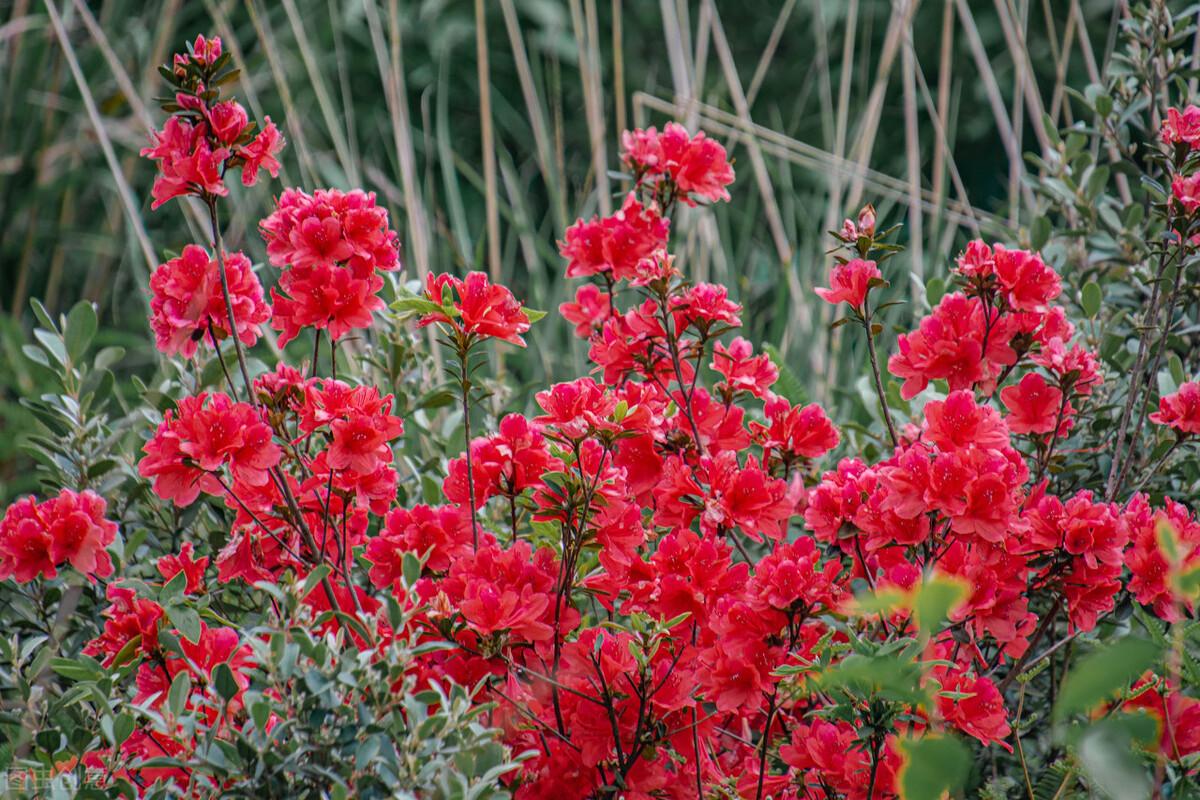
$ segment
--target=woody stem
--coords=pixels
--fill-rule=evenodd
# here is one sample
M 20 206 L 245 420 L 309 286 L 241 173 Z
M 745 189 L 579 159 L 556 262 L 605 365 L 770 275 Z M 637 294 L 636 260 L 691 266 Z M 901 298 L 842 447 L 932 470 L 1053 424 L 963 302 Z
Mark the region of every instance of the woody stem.
M 242 344 L 239 338 L 228 280 L 215 197 L 206 196 L 206 204 L 208 209 L 214 250 L 218 261 L 221 284 L 228 322 L 246 392 L 252 404 L 257 408 L 259 403 L 254 395 Z
M 882 415 L 888 431 L 893 447 L 899 446 L 899 439 L 894 426 L 883 386 L 874 339 L 875 335 L 872 325 L 872 317 L 869 309 L 864 299 L 863 320 L 867 335 L 867 346 L 875 387 L 881 406 Z
M 461 388 L 466 458 L 469 510 L 471 520 L 473 549 L 477 551 L 479 539 L 476 512 L 471 445 L 470 402 L 470 382 L 468 370 L 468 363 L 470 346 L 460 344 L 459 352 L 460 362 L 460 384 Z

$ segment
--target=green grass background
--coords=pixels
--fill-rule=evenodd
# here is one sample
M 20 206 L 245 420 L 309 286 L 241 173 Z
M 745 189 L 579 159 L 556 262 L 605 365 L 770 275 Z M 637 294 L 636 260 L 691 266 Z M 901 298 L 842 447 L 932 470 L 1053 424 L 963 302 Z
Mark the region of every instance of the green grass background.
M 745 305 L 746 336 L 776 347 L 808 396 L 831 406 L 841 419 L 865 418 L 862 342 L 829 328 L 834 313 L 810 292 L 828 272 L 825 232 L 867 200 L 876 203 L 882 223 L 904 222 L 907 252 L 888 264 L 893 297 L 913 302 L 892 312 L 888 322 L 903 328 L 924 308 L 924 280 L 945 274 L 947 260 L 974 234 L 1017 241 L 1036 212 L 1023 185 L 1023 151 L 1043 149 L 1042 125 L 1073 123 L 1069 87 L 1081 88 L 1104 68 L 1119 19 L 1118 3 L 1098 0 L 413 0 L 168 0 L 159 4 L 120 0 L 7 0 L 0 13 L 0 500 L 34 488 L 19 442 L 30 424 L 18 398 L 38 393 L 38 377 L 19 354 L 32 323 L 28 300 L 37 297 L 55 314 L 84 297 L 99 305 L 100 343 L 126 346 L 123 375 L 153 373 L 156 358 L 146 324 L 148 273 L 164 252 L 204 238 L 197 217 L 172 206 L 149 212 L 153 167 L 136 154 L 163 116 L 152 99 L 163 92 L 155 68 L 199 31 L 221 35 L 243 74 L 233 89 L 257 118 L 269 113 L 289 139 L 281 181 L 232 191 L 226 243 L 261 262 L 264 248 L 254 229 L 282 185 L 365 187 L 385 202 L 401 235 L 408 278 L 439 271 L 488 270 L 534 307 L 551 310 L 575 291 L 554 246 L 567 223 L 620 204 L 619 129 L 677 119 L 727 143 L 738 174 L 731 203 L 686 213 L 678 220 L 679 262 L 690 277 L 725 282 Z M 528 387 L 584 370 L 584 347 L 554 314 L 539 324 L 528 351 L 505 353 L 506 365 Z

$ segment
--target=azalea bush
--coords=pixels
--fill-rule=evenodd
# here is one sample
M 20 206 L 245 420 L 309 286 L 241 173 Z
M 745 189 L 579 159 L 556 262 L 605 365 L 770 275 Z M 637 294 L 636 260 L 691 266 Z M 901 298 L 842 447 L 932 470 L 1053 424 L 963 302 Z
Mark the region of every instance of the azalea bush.
M 1187 75 L 1160 20 L 1138 17 L 1127 26 L 1127 68 L 1083 95 L 1098 123 L 1060 135 L 1041 186 L 1043 217 L 1014 243 L 973 241 L 924 294 L 925 307 L 901 308 L 891 288 L 902 232 L 867 207 L 830 235 L 831 271 L 813 300 L 834 305 L 847 335 L 865 339 L 873 423 L 843 425 L 803 398 L 803 380 L 738 333 L 745 312 L 726 286 L 694 281 L 672 254 L 672 226 L 681 210 L 728 201 L 735 171 L 720 143 L 673 123 L 624 133 L 620 151 L 629 189 L 614 215 L 575 222 L 557 243 L 576 296 L 557 310 L 586 345 L 590 371 L 535 390 L 536 407 L 514 411 L 506 349 L 539 345 L 536 312 L 483 273 L 406 275 L 394 223 L 373 195 L 356 189 L 280 188 L 273 213 L 257 223 L 271 265 L 258 267 L 223 242 L 230 193 L 277 175 L 284 138 L 268 118 L 259 127 L 225 90 L 233 77 L 219 39 L 200 37 L 160 71 L 172 90 L 165 122 L 143 153 L 157 169 L 153 206 L 192 214 L 203 241 L 175 242 L 147 286 L 160 367 L 130 406 L 111 401 L 116 349 L 92 350 L 97 317 L 86 303 L 56 321 L 35 304 L 39 327 L 25 354 L 57 389 L 28 403 L 45 430 L 33 440 L 47 492 L 15 502 L 0 521 L 0 565 L 9 635 L 0 648 L 6 789 L 38 796 L 676 798 L 1186 797 L 1200 791 L 1200 663 L 1194 602 L 1200 591 L 1200 524 L 1191 508 L 1199 427 L 1194 266 L 1200 242 L 1200 109 L 1187 104 Z M 1096 166 L 1101 147 L 1112 148 L 1116 167 Z

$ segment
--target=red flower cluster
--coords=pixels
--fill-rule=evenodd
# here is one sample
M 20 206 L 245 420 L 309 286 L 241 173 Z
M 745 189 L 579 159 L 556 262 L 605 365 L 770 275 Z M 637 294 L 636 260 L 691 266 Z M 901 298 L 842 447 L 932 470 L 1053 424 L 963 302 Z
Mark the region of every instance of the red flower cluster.
M 882 281 L 882 275 L 875 262 L 858 258 L 835 265 L 830 276 L 831 288 L 816 288 L 815 293 L 828 303 L 835 305 L 844 302 L 854 310 L 861 310 L 873 281 Z
M 451 308 L 452 312 L 436 312 L 424 315 L 419 322 L 420 326 L 443 322 L 458 335 L 473 342 L 479 339 L 494 338 L 524 346 L 522 335 L 529 330 L 530 322 L 525 310 L 506 287 L 490 283 L 485 273 L 471 271 L 463 281 L 449 274 L 429 275 L 427 279 L 426 298 L 439 305 Z
M 279 462 L 281 450 L 272 440 L 272 430 L 256 409 L 248 404 L 232 400 L 227 394 L 201 394 L 179 400 L 177 409 L 167 411 L 155 434 L 146 444 L 138 468 L 142 477 L 152 480 L 155 494 L 180 506 L 190 505 L 202 491 L 208 494 L 221 496 L 227 485 L 219 472 L 228 466 L 233 486 L 244 491 L 268 485 L 268 471 Z
M 661 134 L 653 127 L 624 133 L 622 139 L 622 160 L 633 171 L 639 183 L 644 181 L 668 183 L 667 196 L 677 197 L 690 205 L 696 205 L 697 198 L 713 202 L 720 200 L 728 201 L 730 197 L 726 188 L 734 179 L 734 172 L 723 147 L 700 132 L 691 138 L 683 125 L 672 122 L 666 124 Z
M 39 503 L 32 497 L 24 498 L 9 506 L 0 522 L 0 580 L 11 578 L 21 583 L 32 581 L 40 575 L 50 579 L 56 577 L 58 568 L 67 562 L 77 571 L 89 576 L 108 577 L 114 570 L 107 548 L 115 540 L 117 525 L 105 518 L 106 501 L 89 489 L 78 493 L 63 488 L 58 495 Z
M 421 643 L 404 680 L 475 685 L 508 752 L 528 753 L 518 772 L 502 778 L 518 800 L 617 795 L 635 798 L 693 798 L 695 785 L 746 798 L 894 798 L 899 792 L 906 739 L 950 732 L 1005 748 L 1012 731 L 1004 691 L 1062 612 L 1070 632 L 1094 630 L 1125 592 L 1168 621 L 1191 610 L 1177 577 L 1200 564 L 1200 523 L 1179 503 L 1155 508 L 1140 494 L 1120 506 L 1057 477 L 1055 449 L 1092 405 L 1101 370 L 1066 318 L 1059 275 L 1038 254 L 972 241 L 955 265 L 956 286 L 898 345 L 888 364 L 907 400 L 925 392 L 904 424 L 887 425 L 891 443 L 820 466 L 843 438 L 823 408 L 776 395 L 779 367 L 735 332 L 744 312 L 723 286 L 687 280 L 666 250 L 670 214 L 679 202 L 727 199 L 733 171 L 720 144 L 673 124 L 625 134 L 623 156 L 637 183 L 618 213 L 571 226 L 560 245 L 568 276 L 599 277 L 560 309 L 588 345 L 596 373 L 537 392 L 538 417 L 506 414 L 494 431 L 471 437 L 470 350 L 489 338 L 524 345 L 532 314 L 482 272 L 428 277 L 418 326 L 440 325 L 453 341 L 460 365 L 466 452 L 446 459 L 441 504 L 394 507 L 399 482 L 392 448 L 405 427 L 378 388 L 302 374 L 286 363 L 250 382 L 250 403 L 219 393 L 181 398 L 146 444 L 138 469 L 158 497 L 184 507 L 204 493 L 223 499 L 232 519 L 224 547 L 212 560 L 217 580 L 306 585 L 297 595 L 319 631 L 377 658 L 373 638 L 407 635 Z M 130 763 L 194 753 L 200 737 L 244 724 L 243 694 L 254 679 L 254 649 L 232 629 L 200 623 L 182 635 L 170 592 L 204 596 L 210 559 L 186 544 L 156 562 L 161 584 L 108 584 L 103 630 L 84 650 L 107 665 L 138 658 L 133 699 L 167 721 L 126 737 L 119 753 Z M 360 192 L 286 190 L 262 228 L 272 263 L 283 268 L 272 320 L 285 343 L 310 326 L 335 338 L 371 323 L 386 272 L 398 267 L 397 241 L 373 196 Z M 194 246 L 155 273 L 155 329 L 163 349 L 190 355 L 206 331 L 252 343 L 270 312 L 244 258 L 227 259 L 234 307 L 225 308 L 207 252 Z M 114 530 L 95 494 L 65 492 L 53 501 L 14 504 L 0 523 L 0 576 L 30 580 L 67 560 L 84 573 L 107 575 Z M 163 187 L 219 195 L 222 164 L 253 170 L 244 111 L 202 99 L 197 77 L 220 72 L 220 43 L 201 39 L 177 65 L 182 98 L 171 136 L 194 136 L 191 167 L 163 158 Z M 884 285 L 874 211 L 868 208 L 834 237 L 843 243 L 824 300 L 854 308 L 873 337 L 868 292 Z M 1200 750 L 1200 705 L 1169 682 L 1150 677 L 1128 701 L 1163 720 L 1162 752 L 1172 760 Z M 1184 435 L 1200 433 L 1200 388 L 1192 382 L 1163 399 L 1154 420 Z M 887 658 L 913 673 L 895 697 L 860 685 L 862 662 Z M 965 596 L 932 623 L 912 598 L 938 581 L 955 585 Z M 176 726 L 164 697 L 190 684 L 184 705 L 201 724 Z M 1170 117 L 1163 141 L 1191 144 L 1191 110 Z M 222 663 L 233 673 L 232 701 L 217 704 L 208 688 Z M 136 767 L 142 781 L 190 780 L 188 769 Z M 413 610 L 403 625 L 384 608 Z M 851 444 L 872 434 L 846 427 Z
M 1161 397 L 1158 411 L 1149 415 L 1149 420 L 1173 429 L 1182 435 L 1193 435 L 1200 434 L 1200 381 L 1183 383 L 1175 393 Z
M 168 355 L 179 354 L 190 359 L 201 341 L 228 338 L 230 315 L 223 294 L 218 260 L 210 257 L 205 249 L 197 245 L 187 245 L 180 256 L 161 264 L 151 276 L 151 326 L 154 331 L 158 349 Z M 247 257 L 239 252 L 224 255 L 226 276 L 239 338 L 244 345 L 253 346 L 261 334 L 261 326 L 271 318 L 271 309 L 264 300 L 261 286 Z
M 567 275 L 571 277 L 583 277 L 608 272 L 614 280 L 631 279 L 637 277 L 642 262 L 655 257 L 666 247 L 669 228 L 669 222 L 662 218 L 653 206 L 645 207 L 637 200 L 636 194 L 631 193 L 617 213 L 603 219 L 596 217 L 587 222 L 580 220 L 567 229 L 564 241 L 559 243 L 559 253 L 568 260 Z
M 1200 147 L 1200 109 L 1194 105 L 1188 105 L 1185 109 L 1169 108 L 1167 112 L 1167 118 L 1162 127 L 1160 133 L 1162 141 L 1167 145 L 1183 144 L 1190 150 L 1194 150 Z
M 384 284 L 380 274 L 399 268 L 399 247 L 395 233 L 388 227 L 388 212 L 376 204 L 374 194 L 361 191 L 318 190 L 311 195 L 296 189 L 286 189 L 276 201 L 276 209 L 260 226 L 271 263 L 283 269 L 277 288 L 271 290 L 274 312 L 273 326 L 280 332 L 281 345 L 296 337 L 303 328 L 327 329 L 331 338 L 338 339 L 351 329 L 370 327 L 373 313 L 385 307 L 378 295 Z
M 1061 294 L 1061 278 L 1036 254 L 973 241 L 958 259 L 956 272 L 963 284 L 963 291 L 947 294 L 912 334 L 902 334 L 897 341 L 898 352 L 889 358 L 889 371 L 905 380 L 901 395 L 908 400 L 923 390 L 933 380 L 946 380 L 951 391 L 976 386 L 991 394 L 1000 375 L 1010 373 L 1025 357 L 1046 368 L 1059 383 L 1086 395 L 1099 380 L 1096 357 L 1077 346 L 1069 349 L 1065 346 L 1075 332 L 1061 310 L 1051 302 Z
M 255 185 L 260 168 L 277 177 L 280 167 L 277 156 L 284 146 L 283 137 L 268 116 L 263 127 L 256 135 L 243 106 L 232 100 L 216 102 L 214 98 L 220 84 L 218 74 L 226 61 L 219 38 L 198 37 L 189 54 L 176 54 L 174 61 L 175 103 L 167 107 L 176 114 L 168 119 L 162 131 L 154 131 L 151 146 L 143 149 L 140 154 L 157 162 L 159 172 L 152 190 L 155 209 L 177 196 L 196 195 L 208 198 L 226 196 L 225 175 L 230 168 L 241 168 L 243 185 Z

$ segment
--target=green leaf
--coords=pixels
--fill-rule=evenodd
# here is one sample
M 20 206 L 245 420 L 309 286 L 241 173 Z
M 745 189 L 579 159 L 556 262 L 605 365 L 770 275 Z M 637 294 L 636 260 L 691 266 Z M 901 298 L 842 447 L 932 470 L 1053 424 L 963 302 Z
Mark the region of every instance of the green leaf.
M 423 315 L 443 312 L 442 306 L 428 299 L 419 297 L 402 297 L 393 302 L 391 306 L 392 310 L 402 313 L 413 313 Z
M 187 583 L 187 575 L 181 570 L 168 581 L 159 593 L 157 602 L 161 605 L 166 606 L 178 603 L 182 599 Z
M 301 593 L 301 597 L 306 597 L 330 574 L 332 570 L 329 564 L 322 562 L 313 569 L 306 578 L 302 587 Z
M 922 582 L 917 589 L 913 604 L 917 624 L 923 637 L 928 637 L 937 632 L 941 625 L 949 616 L 969 595 L 969 587 L 961 580 L 946 576 L 934 576 Z
M 201 636 L 201 624 L 199 614 L 195 609 L 188 606 L 172 605 L 164 608 L 170 621 L 186 639 L 194 644 L 198 644 Z
M 1194 599 L 1200 596 L 1200 564 L 1193 567 L 1182 572 L 1177 579 L 1176 584 L 1178 591 L 1186 597 Z
M 222 699 L 227 702 L 233 699 L 237 695 L 239 688 L 231 668 L 228 663 L 222 662 L 215 667 L 212 675 L 215 688 Z
M 39 324 L 49 331 L 57 334 L 58 330 L 51 316 L 40 301 L 33 297 L 30 301 L 30 305 Z
M 191 680 L 188 670 L 182 670 L 175 677 L 170 686 L 167 699 L 167 706 L 173 716 L 180 717 L 185 709 L 186 702 L 191 692 Z
M 1057 721 L 1076 713 L 1086 712 L 1128 685 L 1142 673 L 1153 665 L 1160 655 L 1160 650 L 1157 645 L 1140 638 L 1126 637 L 1086 657 L 1070 672 L 1064 681 L 1063 688 L 1052 714 Z
M 1088 317 L 1093 318 L 1097 316 L 1100 310 L 1103 300 L 1103 295 L 1101 287 L 1095 282 L 1090 281 L 1083 286 L 1081 294 L 1081 308 Z
M 1049 218 L 1045 216 L 1039 216 L 1032 223 L 1030 229 L 1030 245 L 1032 250 L 1039 251 L 1043 249 L 1049 240 L 1052 230 Z
M 64 335 L 68 355 L 73 363 L 78 364 L 87 350 L 97 330 L 98 322 L 95 309 L 89 301 L 81 300 L 68 313 L 65 324 Z
M 534 309 L 522 306 L 521 310 L 526 316 L 531 324 L 536 323 L 547 315 L 548 312 Z
M 402 568 L 404 583 L 406 587 L 412 587 L 416 584 L 420 577 L 421 571 L 421 560 L 413 553 L 407 552 L 402 555 Z
M 51 670 L 69 679 L 78 681 L 91 680 L 96 680 L 103 676 L 103 670 L 97 670 L 91 665 L 83 661 L 71 658 L 53 658 L 50 663 Z
M 818 683 L 825 690 L 843 689 L 855 695 L 860 699 L 877 698 L 902 702 L 915 706 L 926 707 L 930 705 L 929 695 L 921 686 L 921 669 L 911 661 L 891 656 L 869 656 L 856 653 L 848 656 L 842 661 L 819 676 Z
M 114 742 L 118 746 L 128 739 L 132 733 L 135 725 L 133 717 L 128 714 L 121 714 L 115 718 L 112 728 Z
M 946 291 L 946 284 L 944 279 L 936 277 L 926 281 L 925 288 L 926 299 L 930 306 L 936 306 L 944 296 Z
M 939 800 L 948 793 L 954 793 L 964 786 L 970 770 L 970 752 L 961 742 L 954 738 L 946 736 L 927 735 L 921 738 L 901 741 L 901 750 L 904 756 L 904 764 L 899 774 L 900 786 L 900 795 L 903 800 Z
M 1155 720 L 1141 712 L 1132 714 L 1118 714 L 1089 725 L 1079 737 L 1075 750 L 1083 767 L 1084 774 L 1093 787 L 1114 800 L 1133 800 L 1150 797 L 1152 783 L 1150 769 L 1135 754 L 1135 743 L 1144 747 L 1152 746 L 1157 738 L 1157 728 Z
M 59 366 L 65 369 L 68 363 L 68 355 L 63 340 L 55 334 L 43 329 L 38 329 L 34 331 L 34 336 L 42 346 L 45 351 L 57 362 Z

